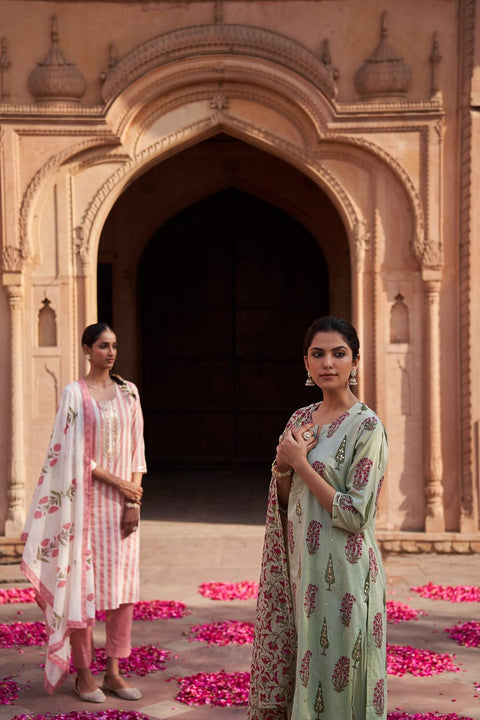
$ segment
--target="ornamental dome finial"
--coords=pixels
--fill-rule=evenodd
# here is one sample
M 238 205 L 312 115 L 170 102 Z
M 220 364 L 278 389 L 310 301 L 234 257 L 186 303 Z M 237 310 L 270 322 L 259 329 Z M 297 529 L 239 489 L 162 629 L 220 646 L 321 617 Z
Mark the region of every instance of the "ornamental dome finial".
M 43 62 L 38 62 L 36 67 L 31 73 L 28 79 L 28 85 L 31 92 L 37 102 L 44 103 L 58 104 L 73 103 L 78 104 L 86 89 L 86 80 L 75 64 L 67 61 L 58 46 L 59 37 L 56 16 L 52 16 L 51 47 Z
M 369 99 L 395 99 L 405 97 L 410 86 L 411 70 L 402 59 L 395 53 L 388 40 L 387 14 L 385 10 L 382 15 L 381 24 L 380 42 L 371 57 L 364 62 L 355 75 L 355 85 L 362 98 Z

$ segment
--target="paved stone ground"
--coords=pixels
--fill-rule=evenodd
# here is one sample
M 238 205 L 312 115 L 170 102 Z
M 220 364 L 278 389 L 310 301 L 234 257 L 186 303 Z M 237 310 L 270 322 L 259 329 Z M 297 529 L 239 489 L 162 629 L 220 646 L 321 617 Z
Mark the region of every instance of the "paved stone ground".
M 186 720 L 227 720 L 246 717 L 245 708 L 190 707 L 175 701 L 179 686 L 170 677 L 223 670 L 230 672 L 249 670 L 251 646 L 206 647 L 203 643 L 189 642 L 185 636 L 192 625 L 223 620 L 253 621 L 255 600 L 224 602 L 206 599 L 197 592 L 201 582 L 258 580 L 261 553 L 266 490 L 266 479 L 254 473 L 216 476 L 214 484 L 208 475 L 178 476 L 172 482 L 161 476 L 151 476 L 146 482 L 142 527 L 142 599 L 175 600 L 185 602 L 192 614 L 180 619 L 134 622 L 133 646 L 156 643 L 173 653 L 164 670 L 137 679 L 144 696 L 140 701 L 125 702 L 110 694 L 103 705 L 84 704 L 73 693 L 73 679 L 69 679 L 52 698 L 43 692 L 42 671 L 38 666 L 43 657 L 41 648 L 2 649 L 0 653 L 0 678 L 12 675 L 23 689 L 13 706 L 0 706 L 0 720 L 9 720 L 22 713 L 67 712 L 73 710 L 127 709 L 144 712 L 153 720 L 179 717 Z M 459 647 L 443 630 L 459 621 L 479 620 L 480 603 L 452 603 L 423 599 L 409 588 L 429 582 L 439 584 L 479 584 L 479 556 L 452 556 L 418 555 L 389 557 L 384 560 L 389 584 L 387 599 L 401 601 L 427 613 L 416 621 L 388 626 L 388 642 L 455 654 L 461 671 L 423 678 L 409 676 L 389 678 L 388 707 L 390 712 L 398 708 L 412 712 L 436 711 L 461 715 L 480 720 L 480 693 L 475 692 L 474 683 L 480 683 L 480 649 Z M 41 614 L 34 605 L 0 606 L 1 622 L 41 620 Z M 0 587 L 25 586 L 18 564 L 0 566 Z M 103 645 L 103 623 L 96 623 L 95 637 L 99 646 Z

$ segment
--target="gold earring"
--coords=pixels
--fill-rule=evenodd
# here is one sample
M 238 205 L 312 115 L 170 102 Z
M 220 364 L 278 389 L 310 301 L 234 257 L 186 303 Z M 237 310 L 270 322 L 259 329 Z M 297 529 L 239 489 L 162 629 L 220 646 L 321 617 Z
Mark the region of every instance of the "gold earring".
M 355 367 L 353 367 L 350 374 L 349 379 L 349 381 L 348 381 L 350 385 L 358 385 L 357 378 L 356 380 L 357 371 Z
M 312 379 L 310 372 L 308 370 L 307 374 L 307 378 L 305 382 L 305 386 L 312 387 L 310 386 L 315 386 L 315 384 L 313 380 Z

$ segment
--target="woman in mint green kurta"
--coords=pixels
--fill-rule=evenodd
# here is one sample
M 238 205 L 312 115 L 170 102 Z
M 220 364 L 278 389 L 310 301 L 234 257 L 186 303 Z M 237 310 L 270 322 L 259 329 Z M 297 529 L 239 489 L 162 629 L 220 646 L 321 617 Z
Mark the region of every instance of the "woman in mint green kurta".
M 336 318 L 328 317 L 316 321 L 306 334 L 305 360 L 310 379 L 323 390 L 324 400 L 294 412 L 277 448 L 267 514 L 267 524 L 255 630 L 249 714 L 250 720 L 338 720 L 380 720 L 386 718 L 386 650 L 385 577 L 374 534 L 377 501 L 384 475 L 388 452 L 385 431 L 376 414 L 354 396 L 349 387 L 358 366 L 358 339 L 352 325 Z

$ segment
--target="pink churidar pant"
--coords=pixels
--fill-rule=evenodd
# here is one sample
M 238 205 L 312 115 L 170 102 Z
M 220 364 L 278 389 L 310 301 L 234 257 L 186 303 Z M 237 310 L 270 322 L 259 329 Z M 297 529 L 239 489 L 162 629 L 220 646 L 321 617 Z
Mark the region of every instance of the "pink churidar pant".
M 131 651 L 131 634 L 134 603 L 120 605 L 117 609 L 106 610 L 106 657 L 125 658 L 129 656 Z M 89 668 L 94 657 L 92 626 L 74 631 L 70 637 L 73 663 L 76 669 Z

